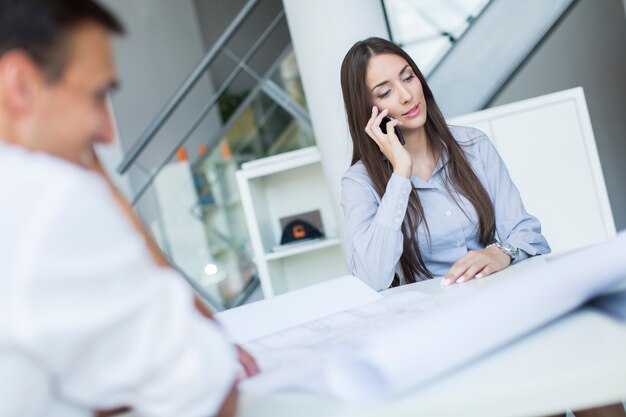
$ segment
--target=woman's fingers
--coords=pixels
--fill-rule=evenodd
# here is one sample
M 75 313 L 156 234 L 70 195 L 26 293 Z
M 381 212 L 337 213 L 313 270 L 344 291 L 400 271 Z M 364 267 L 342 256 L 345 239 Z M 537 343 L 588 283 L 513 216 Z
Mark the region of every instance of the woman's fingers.
M 482 278 L 492 274 L 506 267 L 500 265 L 498 258 L 488 248 L 469 252 L 454 264 L 441 282 L 442 287 L 456 283 L 462 283 L 475 278 Z
M 481 262 L 481 259 L 476 259 L 460 277 L 456 281 L 456 283 L 462 283 L 472 279 L 481 271 L 485 269 L 489 264 L 486 262 Z
M 456 282 L 468 269 L 471 265 L 468 256 L 471 254 L 469 253 L 463 257 L 453 264 L 452 266 L 441 282 L 441 286 L 447 286 L 452 284 Z
M 372 138 L 382 151 L 383 149 L 381 145 L 381 141 L 380 137 L 384 135 L 380 129 L 376 122 L 380 114 L 378 114 L 378 109 L 374 106 L 372 110 L 372 114 L 365 128 L 365 132 Z
M 391 118 L 391 120 L 386 123 L 386 134 L 381 130 L 380 126 L 383 120 L 388 114 L 388 110 L 386 109 L 379 113 L 377 107 L 374 106 L 372 109 L 372 114 L 365 128 L 366 133 L 379 144 L 388 138 L 397 138 L 394 131 L 394 127 L 402 124 L 399 120 Z
M 487 276 L 492 274 L 492 273 L 496 272 L 496 269 L 490 264 L 488 264 L 480 271 L 475 275 L 475 278 L 479 279 Z
M 388 110 L 384 110 L 379 113 L 377 108 L 374 106 L 372 110 L 372 114 L 366 126 L 366 132 L 372 137 L 376 136 L 379 140 L 384 137 L 385 137 L 385 133 L 382 132 L 380 125 L 384 117 L 386 117 L 388 113 Z
M 399 120 L 393 119 L 385 123 L 386 131 L 386 135 L 381 128 L 381 123 L 388 114 L 388 110 L 384 110 L 379 113 L 375 105 L 372 109 L 372 113 L 365 128 L 365 132 L 376 144 L 381 152 L 392 164 L 394 173 L 410 178 L 412 170 L 410 156 L 404 147 L 400 143 L 399 139 L 395 133 L 394 128 L 398 125 L 402 124 Z
M 401 123 L 398 119 L 393 119 L 386 123 L 387 137 L 393 140 L 398 142 L 399 144 L 399 140 L 394 130 L 395 126 L 400 125 Z
M 366 133 L 371 136 L 372 134 L 371 130 L 373 123 L 375 119 L 378 114 L 378 110 L 377 107 L 373 106 L 371 116 L 366 125 L 365 129 Z
M 462 283 L 474 278 L 477 274 L 485 269 L 490 263 L 488 257 L 484 256 L 479 251 L 470 251 L 454 264 L 441 282 L 441 286 L 447 286 L 456 283 Z
M 382 120 L 388 112 L 386 109 L 379 113 L 377 106 L 373 106 L 371 116 L 365 128 L 367 133 L 371 135 L 375 133 L 378 133 L 377 130 L 384 135 L 380 129 L 380 124 Z
M 380 127 L 383 118 L 387 116 L 388 112 L 386 109 L 379 113 L 377 108 L 374 106 L 372 110 L 372 114 L 365 129 L 366 133 L 374 140 L 383 154 L 389 158 L 391 154 L 389 147 L 390 137 L 395 137 L 399 141 L 393 131 L 393 127 L 399 123 L 394 119 L 387 123 L 387 134 L 384 133 Z M 389 128 L 389 123 L 392 123 L 391 128 Z
M 388 111 L 389 110 L 385 109 L 376 115 L 374 120 L 372 123 L 372 131 L 377 134 L 385 137 L 385 133 L 383 133 L 381 128 L 380 128 L 383 118 L 387 116 L 388 115 Z

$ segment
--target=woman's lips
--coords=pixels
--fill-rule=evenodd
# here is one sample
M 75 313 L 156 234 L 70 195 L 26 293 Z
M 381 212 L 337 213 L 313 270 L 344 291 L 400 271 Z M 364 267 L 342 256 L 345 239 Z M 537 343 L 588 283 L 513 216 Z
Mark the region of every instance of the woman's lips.
M 419 103 L 405 113 L 404 112 L 403 117 L 409 118 L 413 118 L 420 114 L 420 107 Z

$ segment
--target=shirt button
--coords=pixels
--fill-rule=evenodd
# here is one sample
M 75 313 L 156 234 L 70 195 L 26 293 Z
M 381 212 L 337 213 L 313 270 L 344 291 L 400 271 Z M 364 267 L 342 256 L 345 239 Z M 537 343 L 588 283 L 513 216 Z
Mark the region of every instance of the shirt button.
M 456 247 L 461 247 L 463 242 L 459 241 L 458 240 L 455 244 Z
M 446 211 L 446 215 L 449 216 L 453 215 L 452 214 L 452 212 L 450 211 Z
M 400 220 L 400 219 L 396 217 L 394 220 L 397 224 Z

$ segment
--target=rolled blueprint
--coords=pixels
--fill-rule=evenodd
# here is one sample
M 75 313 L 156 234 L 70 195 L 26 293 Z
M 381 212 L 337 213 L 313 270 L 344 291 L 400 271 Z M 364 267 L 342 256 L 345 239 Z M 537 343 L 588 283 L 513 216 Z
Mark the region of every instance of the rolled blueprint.
M 471 295 L 423 315 L 359 339 L 350 351 L 338 355 L 324 366 L 324 375 L 331 392 L 340 399 L 352 402 L 385 397 L 424 384 L 460 366 L 475 360 L 562 316 L 626 280 L 626 233 L 622 233 L 612 240 L 548 260 L 542 265 L 524 270 Z

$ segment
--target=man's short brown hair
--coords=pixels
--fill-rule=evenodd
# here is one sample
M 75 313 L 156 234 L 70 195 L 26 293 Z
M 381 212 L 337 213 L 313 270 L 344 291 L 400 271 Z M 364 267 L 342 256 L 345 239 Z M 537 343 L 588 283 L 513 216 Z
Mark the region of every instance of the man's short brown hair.
M 94 0 L 0 0 L 0 57 L 11 50 L 22 50 L 29 54 L 34 61 L 43 71 L 50 81 L 58 80 L 63 73 L 69 58 L 66 36 L 70 31 L 81 24 L 90 22 L 99 24 L 109 31 L 116 34 L 124 34 L 124 27 L 113 14 Z

